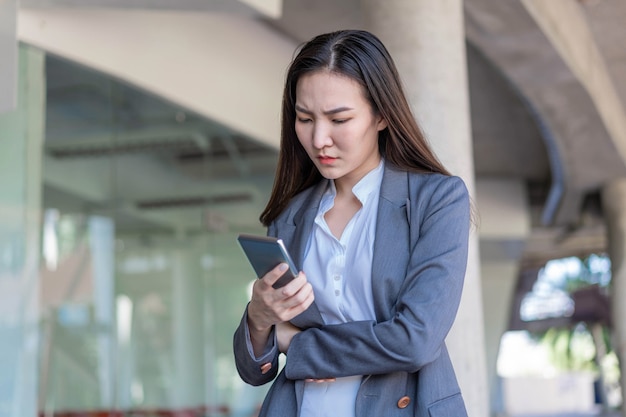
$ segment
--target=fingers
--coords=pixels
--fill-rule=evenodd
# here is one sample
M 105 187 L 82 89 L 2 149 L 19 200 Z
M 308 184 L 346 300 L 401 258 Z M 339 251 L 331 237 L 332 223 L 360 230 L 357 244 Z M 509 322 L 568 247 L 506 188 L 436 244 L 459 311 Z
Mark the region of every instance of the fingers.
M 280 263 L 261 278 L 261 282 L 270 286 L 276 283 L 285 273 L 289 268 L 286 263 Z
M 280 321 L 288 321 L 304 311 L 314 302 L 314 293 L 311 284 L 306 280 L 306 276 L 301 272 L 291 283 L 284 287 L 276 290 L 276 296 L 277 302 L 276 306 L 278 315 Z
M 280 268 L 275 268 L 254 284 L 252 294 L 252 298 L 248 310 L 249 323 L 251 324 L 258 330 L 266 329 L 278 323 L 290 320 L 307 309 L 311 305 L 314 300 L 314 294 L 312 286 L 306 279 L 306 275 L 301 271 L 296 278 L 284 287 L 275 290 L 272 285 L 280 274 Z
M 298 314 L 307 309 L 311 305 L 314 300 L 314 294 L 312 285 L 307 281 L 304 273 L 300 272 L 296 278 L 290 283 L 284 287 L 278 290 L 284 297 L 284 307 L 288 310 L 295 312 Z
M 264 374 L 265 374 L 271 370 L 272 366 L 272 364 L 270 363 L 266 363 L 262 365 L 261 366 L 261 373 Z
M 316 379 L 308 378 L 310 379 L 305 379 L 305 382 L 313 382 L 318 383 L 331 382 L 335 382 L 336 380 L 336 378 L 328 378 Z

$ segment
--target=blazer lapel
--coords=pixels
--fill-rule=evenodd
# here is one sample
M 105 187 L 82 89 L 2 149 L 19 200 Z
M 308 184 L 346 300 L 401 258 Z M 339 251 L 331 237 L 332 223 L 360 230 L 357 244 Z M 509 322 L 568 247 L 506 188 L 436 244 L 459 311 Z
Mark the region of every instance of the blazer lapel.
M 375 313 L 378 322 L 390 319 L 395 314 L 394 307 L 401 286 L 404 280 L 409 259 L 409 232 L 408 193 L 408 174 L 395 168 L 387 162 L 384 173 L 381 187 L 376 225 L 372 270 L 372 287 Z
M 303 264 L 306 248 L 313 229 L 314 222 L 323 194 L 326 189 L 328 182 L 324 180 L 312 188 L 310 193 L 304 200 L 300 208 L 295 214 L 293 219 L 295 227 L 295 231 L 292 244 L 296 264 L 300 266 Z
M 289 248 L 293 251 L 292 255 L 297 266 L 301 268 L 303 264 L 306 248 L 313 229 L 314 222 L 322 196 L 327 187 L 328 181 L 322 180 L 320 183 L 313 187 L 294 216 L 293 220 L 295 228 Z M 318 327 L 324 324 L 323 319 L 315 302 L 305 311 L 291 320 L 291 323 L 301 328 Z

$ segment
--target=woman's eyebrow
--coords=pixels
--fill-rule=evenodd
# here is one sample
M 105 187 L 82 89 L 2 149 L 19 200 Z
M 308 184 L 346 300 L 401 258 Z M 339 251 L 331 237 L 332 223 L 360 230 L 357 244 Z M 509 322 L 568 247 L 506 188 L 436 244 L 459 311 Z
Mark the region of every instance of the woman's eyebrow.
M 297 104 L 295 106 L 296 111 L 298 111 L 307 114 L 312 114 L 312 112 L 302 107 Z
M 323 112 L 323 114 L 328 115 L 336 114 L 341 112 L 353 110 L 354 109 L 346 106 L 342 106 L 337 108 L 328 110 Z M 300 112 L 307 114 L 313 114 L 313 112 L 302 107 L 296 104 L 295 109 Z

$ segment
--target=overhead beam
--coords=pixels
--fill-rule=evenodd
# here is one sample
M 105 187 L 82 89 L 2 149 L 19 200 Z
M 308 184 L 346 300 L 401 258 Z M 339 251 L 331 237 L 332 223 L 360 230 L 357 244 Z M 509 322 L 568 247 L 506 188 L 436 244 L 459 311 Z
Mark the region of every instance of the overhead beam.
M 283 0 L 82 0 L 78 2 L 74 0 L 21 0 L 21 7 L 26 8 L 96 8 L 134 10 L 140 9 L 147 10 L 153 9 L 198 11 L 206 12 L 231 13 L 253 17 L 263 16 L 272 19 L 277 19 L 281 17 L 283 8 Z
M 137 155 L 115 160 L 115 173 L 111 169 L 111 159 L 97 158 L 62 161 L 46 155 L 44 163 L 46 169 L 45 184 L 70 195 L 80 196 L 84 201 L 80 209 L 87 213 L 102 210 L 111 214 L 128 216 L 169 228 L 183 227 L 188 230 L 201 226 L 200 210 L 204 207 L 195 207 L 193 213 L 186 209 L 158 210 L 142 210 L 136 206 L 138 201 L 174 201 L 188 199 L 192 197 L 203 198 L 210 202 L 214 196 L 229 196 L 250 195 L 250 201 L 220 205 L 230 216 L 228 221 L 247 221 L 256 224 L 256 218 L 241 214 L 247 210 L 258 212 L 263 201 L 257 187 L 247 179 L 235 177 L 213 180 L 209 178 L 193 178 L 179 171 L 169 170 L 158 160 L 141 155 Z
M 121 132 L 114 132 L 91 135 L 82 135 L 78 138 L 66 139 L 57 138 L 47 141 L 45 145 L 47 153 L 56 156 L 71 156 L 83 154 L 112 153 L 116 149 L 123 151 L 142 151 L 167 147 L 172 148 L 186 146 L 193 144 L 200 149 L 206 149 L 206 145 L 202 125 L 185 125 L 180 127 L 176 126 L 157 126 Z
M 606 128 L 623 160 L 626 162 L 626 112 L 618 94 L 603 57 L 597 45 L 587 20 L 579 3 L 574 0 L 522 0 L 522 3 L 589 94 Z

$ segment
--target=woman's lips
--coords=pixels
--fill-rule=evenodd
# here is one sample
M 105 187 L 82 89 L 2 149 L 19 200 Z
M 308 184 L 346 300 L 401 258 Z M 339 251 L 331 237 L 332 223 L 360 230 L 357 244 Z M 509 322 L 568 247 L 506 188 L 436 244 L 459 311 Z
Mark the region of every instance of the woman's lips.
M 319 156 L 318 159 L 322 165 L 328 165 L 333 163 L 336 159 L 337 158 L 325 156 Z

